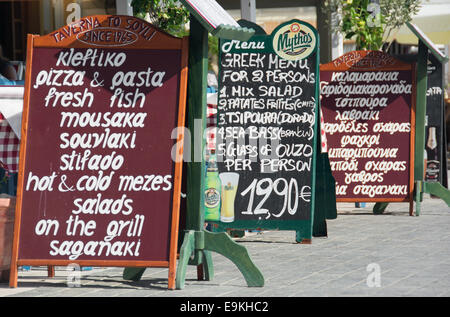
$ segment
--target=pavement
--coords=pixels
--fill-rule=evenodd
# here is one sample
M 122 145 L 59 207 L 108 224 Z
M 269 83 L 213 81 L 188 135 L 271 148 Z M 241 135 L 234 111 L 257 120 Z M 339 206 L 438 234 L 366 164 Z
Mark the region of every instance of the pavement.
M 68 274 L 73 274 L 64 267 L 57 267 L 55 277 L 47 278 L 47 267 L 33 267 L 28 271 L 19 271 L 18 288 L 9 288 L 6 283 L 0 284 L 0 296 L 17 297 L 182 297 L 186 298 L 199 297 L 277 297 L 330 296 L 359 297 L 386 296 L 390 297 L 407 296 L 433 297 L 450 296 L 450 209 L 442 200 L 433 198 L 425 193 L 420 216 L 408 216 L 409 203 L 390 203 L 383 215 L 373 215 L 372 210 L 373 204 L 368 202 L 364 208 L 357 208 L 352 203 L 338 203 L 338 219 L 328 221 L 328 238 L 313 238 L 311 244 L 295 244 L 295 231 L 265 231 L 259 234 L 253 233 L 234 240 L 246 247 L 253 261 L 265 277 L 265 287 L 247 287 L 245 280 L 235 265 L 223 256 L 213 253 L 215 275 L 212 281 L 198 281 L 195 266 L 189 266 L 187 270 L 185 288 L 181 290 L 167 290 L 168 270 L 163 268 L 148 268 L 139 282 L 126 281 L 122 279 L 122 268 L 94 268 L 90 271 L 77 272 L 79 279 L 68 279 Z

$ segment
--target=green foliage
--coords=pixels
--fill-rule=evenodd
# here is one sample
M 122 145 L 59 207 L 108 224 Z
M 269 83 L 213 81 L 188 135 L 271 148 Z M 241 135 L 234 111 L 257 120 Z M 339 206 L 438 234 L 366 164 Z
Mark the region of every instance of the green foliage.
M 411 21 L 413 16 L 419 12 L 421 5 L 422 0 L 380 0 L 381 11 L 385 17 L 385 22 L 387 27 L 393 28 L 397 28 L 401 26 L 407 22 Z
M 323 10 L 329 14 L 335 14 L 336 18 L 331 24 L 333 30 L 343 33 L 346 39 L 355 38 L 357 49 L 380 50 L 392 31 L 398 28 L 407 22 L 411 21 L 413 15 L 417 14 L 420 8 L 421 0 L 380 0 L 376 1 L 372 0 L 325 0 L 323 3 Z
M 384 31 L 380 23 L 368 23 L 369 16 L 373 18 L 373 20 L 383 22 L 383 16 L 379 15 L 371 16 L 372 12 L 368 11 L 369 0 L 355 0 L 351 1 L 346 1 L 343 6 L 343 17 L 342 30 L 348 39 L 354 36 L 356 37 L 356 44 L 359 49 L 379 50 L 383 42 L 383 35 Z
M 214 70 L 212 71 L 217 72 L 218 67 L 217 63 L 219 52 L 219 42 L 218 38 L 209 34 L 208 37 L 208 66 L 209 70 Z
M 189 34 L 185 29 L 185 25 L 189 20 L 189 11 L 176 0 L 132 0 L 132 4 L 134 15 L 139 18 L 146 19 L 154 25 L 174 36 L 181 37 Z M 217 69 L 218 46 L 218 38 L 210 35 L 208 36 L 209 58 L 209 68 L 215 70 Z
M 186 31 L 184 26 L 188 21 L 189 13 L 185 7 L 176 0 L 133 0 L 131 4 L 133 8 L 134 14 L 137 17 L 144 19 L 146 18 L 148 13 L 149 22 L 172 35 L 180 37 L 186 35 Z

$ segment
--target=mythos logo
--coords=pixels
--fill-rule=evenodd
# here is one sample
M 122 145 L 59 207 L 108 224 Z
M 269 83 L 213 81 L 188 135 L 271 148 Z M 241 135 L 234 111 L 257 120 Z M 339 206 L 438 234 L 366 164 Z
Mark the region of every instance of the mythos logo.
M 313 53 L 316 47 L 316 37 L 315 32 L 312 27 L 299 21 L 291 21 L 278 27 L 273 34 L 273 40 L 272 42 L 274 51 L 282 58 L 290 60 L 297 60 L 306 58 L 312 53 Z

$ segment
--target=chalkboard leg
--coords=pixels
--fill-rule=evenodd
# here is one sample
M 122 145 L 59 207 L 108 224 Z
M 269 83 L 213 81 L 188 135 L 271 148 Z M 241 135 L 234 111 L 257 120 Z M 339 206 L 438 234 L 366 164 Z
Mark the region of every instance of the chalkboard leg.
M 139 268 L 133 267 L 131 268 L 125 268 L 123 272 L 123 279 L 127 280 L 138 281 L 140 280 L 146 268 Z
M 197 280 L 205 280 L 209 281 L 213 279 L 213 275 L 214 275 L 212 259 L 210 252 L 206 250 L 202 250 L 201 253 L 201 264 L 197 265 Z
M 327 237 L 327 224 L 325 219 L 316 220 L 315 218 L 313 225 L 313 236 L 316 237 Z
M 205 250 L 216 252 L 230 259 L 237 267 L 243 275 L 249 287 L 260 287 L 264 286 L 264 278 L 259 269 L 255 266 L 250 257 L 246 248 L 238 244 L 231 239 L 227 233 L 212 233 L 205 230 L 204 237 L 204 246 Z
M 245 230 L 237 229 L 239 230 L 231 230 L 229 231 L 229 235 L 234 238 L 241 238 L 245 236 Z
M 373 214 L 378 214 L 376 215 L 383 214 L 388 205 L 388 203 L 386 202 L 376 202 L 373 208 Z
M 180 250 L 179 262 L 178 263 L 176 275 L 176 289 L 183 289 L 185 285 L 185 278 L 186 272 L 190 257 L 193 252 L 195 248 L 195 235 L 193 230 L 185 232 L 184 240 Z
M 214 270 L 211 252 L 210 252 L 207 250 L 203 250 L 202 255 L 203 253 L 202 262 L 204 263 L 202 263 L 204 274 L 204 279 L 207 281 L 211 281 L 213 278 L 214 274 Z
M 48 277 L 51 278 L 55 277 L 55 267 L 53 266 L 48 266 Z
M 414 201 L 415 200 L 411 199 L 409 205 L 409 215 L 412 216 L 414 215 Z
M 439 182 L 424 182 L 423 185 L 423 192 L 428 193 L 430 194 L 438 197 L 445 201 L 446 205 L 450 207 L 450 191 L 446 188 L 442 186 Z
M 204 280 L 204 275 L 203 264 L 199 264 L 198 266 L 197 264 L 197 280 L 199 281 Z
M 301 231 L 296 231 L 296 243 L 303 244 L 311 244 L 312 240 L 311 239 L 311 235 L 306 235 Z M 326 228 L 325 229 L 326 231 Z
M 9 283 L 9 287 L 14 288 L 16 288 L 18 284 L 18 268 L 16 262 L 13 258 L 11 261 L 10 272 Z
M 415 215 L 418 216 L 420 215 L 421 207 L 421 198 L 422 186 L 422 182 L 420 181 L 416 181 L 415 193 L 416 195 L 416 211 Z

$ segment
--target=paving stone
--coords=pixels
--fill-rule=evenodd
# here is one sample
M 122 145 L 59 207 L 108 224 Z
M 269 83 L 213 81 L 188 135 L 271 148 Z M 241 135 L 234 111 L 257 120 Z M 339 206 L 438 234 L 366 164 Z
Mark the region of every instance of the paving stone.
M 367 203 L 365 208 L 355 208 L 353 203 L 338 203 L 338 219 L 327 221 L 328 238 L 313 238 L 311 245 L 295 244 L 295 233 L 291 231 L 265 231 L 261 234 L 235 239 L 236 242 L 246 247 L 252 259 L 265 277 L 265 286 L 261 288 L 248 288 L 241 273 L 231 261 L 220 255 L 213 253 L 215 275 L 213 281 L 196 281 L 196 267 L 188 266 L 184 290 L 167 290 L 168 269 L 148 268 L 139 282 L 121 280 L 123 268 L 95 268 L 91 271 L 82 272 L 80 287 L 68 288 L 66 277 L 68 273 L 63 267 L 57 269 L 55 279 L 47 279 L 45 267 L 19 272 L 19 289 L 10 289 L 4 284 L 0 284 L 0 296 L 25 297 L 45 296 L 90 297 L 215 297 L 225 298 L 237 296 L 248 297 L 356 296 L 450 296 L 450 209 L 442 200 L 429 198 L 425 194 L 421 216 L 409 217 L 407 203 L 390 203 L 384 215 L 372 215 L 373 204 Z M 367 280 L 371 271 L 367 272 L 367 266 L 373 263 L 379 264 L 381 287 L 368 287 Z

